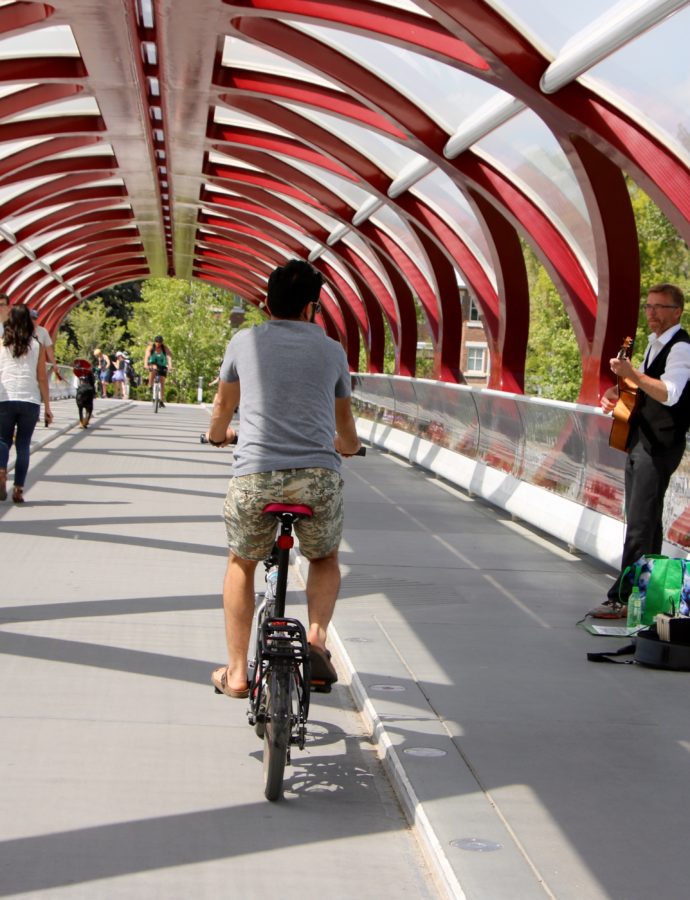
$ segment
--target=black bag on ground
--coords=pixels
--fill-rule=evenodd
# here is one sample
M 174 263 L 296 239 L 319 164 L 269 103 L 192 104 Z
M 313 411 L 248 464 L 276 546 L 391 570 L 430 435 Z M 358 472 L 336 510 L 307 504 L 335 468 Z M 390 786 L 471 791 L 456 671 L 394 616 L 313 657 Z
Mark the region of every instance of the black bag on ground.
M 615 650 L 587 654 L 588 661 L 630 664 L 637 663 L 648 667 L 680 671 L 690 671 L 690 646 L 661 640 L 658 635 L 656 627 L 649 627 L 638 632 L 631 643 Z M 612 657 L 632 655 L 632 659 L 620 660 Z

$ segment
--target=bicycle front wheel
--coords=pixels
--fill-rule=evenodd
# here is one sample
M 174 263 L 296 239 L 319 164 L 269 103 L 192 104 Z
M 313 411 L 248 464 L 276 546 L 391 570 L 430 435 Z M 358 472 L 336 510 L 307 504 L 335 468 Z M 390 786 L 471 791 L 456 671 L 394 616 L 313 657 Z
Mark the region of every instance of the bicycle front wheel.
M 291 699 L 292 677 L 288 669 L 270 672 L 269 682 L 266 686 L 267 694 L 267 716 L 265 725 L 263 759 L 265 796 L 270 801 L 276 801 L 282 796 L 284 772 L 290 743 L 292 706 Z
M 153 395 L 153 403 L 154 413 L 158 412 L 160 401 L 160 389 L 158 384 L 154 384 Z

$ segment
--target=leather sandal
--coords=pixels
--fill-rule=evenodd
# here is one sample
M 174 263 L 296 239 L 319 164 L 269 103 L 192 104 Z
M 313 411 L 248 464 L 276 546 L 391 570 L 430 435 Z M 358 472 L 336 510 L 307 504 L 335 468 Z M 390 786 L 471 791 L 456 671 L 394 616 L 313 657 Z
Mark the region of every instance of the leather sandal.
M 211 680 L 216 693 L 225 695 L 232 698 L 239 699 L 243 699 L 249 697 L 249 685 L 245 689 L 237 690 L 229 687 L 227 683 L 228 671 L 229 666 L 223 666 L 214 670 L 211 675 Z
M 23 487 L 19 487 L 15 486 L 13 490 L 12 499 L 13 503 L 18 504 L 23 504 L 25 501 L 23 494 Z

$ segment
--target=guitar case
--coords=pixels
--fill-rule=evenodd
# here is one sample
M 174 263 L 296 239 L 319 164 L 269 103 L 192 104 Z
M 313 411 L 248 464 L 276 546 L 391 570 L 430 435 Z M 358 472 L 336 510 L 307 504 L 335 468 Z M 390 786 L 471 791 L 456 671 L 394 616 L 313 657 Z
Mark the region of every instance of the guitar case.
M 587 654 L 587 660 L 595 662 L 604 662 L 629 664 L 636 663 L 647 667 L 678 671 L 690 671 L 690 645 L 661 640 L 655 627 L 650 627 L 638 632 L 633 642 L 616 650 Z M 623 660 L 610 658 L 631 655 L 633 659 Z

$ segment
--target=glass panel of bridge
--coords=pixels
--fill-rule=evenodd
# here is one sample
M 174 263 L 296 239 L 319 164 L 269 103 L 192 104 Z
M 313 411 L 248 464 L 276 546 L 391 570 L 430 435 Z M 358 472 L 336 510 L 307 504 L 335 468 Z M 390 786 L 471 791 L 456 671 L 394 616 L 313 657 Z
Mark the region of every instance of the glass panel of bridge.
M 582 486 L 581 481 L 586 458 L 584 438 L 579 417 L 571 405 L 540 401 L 536 398 L 524 399 L 519 403 L 524 431 L 524 454 L 522 478 L 529 483 L 542 487 L 571 500 L 580 500 Z
M 514 395 L 491 391 L 484 391 L 475 393 L 480 430 L 478 450 L 479 458 L 491 467 L 513 475 L 517 478 L 521 477 L 524 452 L 524 432 L 520 412 L 520 405 Z
M 532 195 L 538 197 L 539 206 L 575 248 L 590 272 L 596 274 L 596 256 L 590 219 L 583 196 L 571 166 L 553 134 L 535 113 L 525 110 L 476 143 L 473 148 L 490 161 L 496 160 L 501 167 L 511 173 L 512 180 L 523 181 Z
M 491 252 L 480 224 L 475 214 L 461 190 L 450 177 L 440 170 L 437 169 L 413 185 L 410 192 L 418 197 L 438 213 L 445 223 L 454 230 L 479 261 L 495 287 L 494 271 L 491 263 Z
M 611 429 L 611 417 L 595 414 L 583 414 L 582 426 L 586 448 L 586 465 L 583 478 L 582 499 L 583 504 L 596 511 L 615 517 L 623 517 L 624 494 L 623 467 L 625 457 L 621 451 L 611 448 L 608 442 Z
M 473 393 L 467 387 L 420 379 L 415 382 L 415 389 L 418 405 L 418 413 L 420 425 L 420 436 L 438 445 L 471 458 L 476 458 L 478 450 L 479 422 Z
M 292 23 L 294 27 L 317 38 L 355 61 L 364 68 L 372 72 L 410 99 L 450 135 L 458 128 L 465 118 L 500 92 L 495 86 L 453 66 L 405 48 L 359 34 L 303 23 Z
M 605 95 L 614 95 L 616 104 L 632 113 L 634 119 L 643 123 L 655 133 L 663 132 L 662 139 L 690 164 L 690 70 L 688 62 L 688 39 L 690 35 L 690 5 L 666 19 L 656 27 L 646 32 L 588 71 L 581 79 Z
M 360 373 L 352 376 L 353 408 L 356 416 L 368 420 L 386 425 L 392 425 L 394 419 L 395 403 L 390 379 L 386 376 L 369 375 Z
M 419 426 L 419 414 L 413 379 L 393 376 L 391 380 L 395 402 L 395 409 L 393 426 L 402 430 L 417 435 Z

